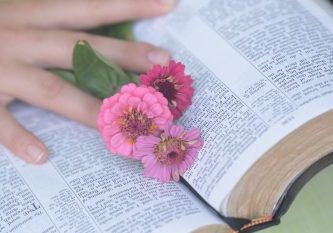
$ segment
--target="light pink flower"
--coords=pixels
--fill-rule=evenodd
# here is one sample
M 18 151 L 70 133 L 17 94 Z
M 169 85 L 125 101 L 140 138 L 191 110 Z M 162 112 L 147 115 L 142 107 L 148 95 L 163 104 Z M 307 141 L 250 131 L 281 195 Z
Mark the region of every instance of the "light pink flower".
M 168 107 L 168 103 L 161 93 L 151 87 L 143 86 L 138 87 L 134 84 L 128 84 L 121 88 L 120 92 L 109 98 L 104 99 L 98 118 L 98 128 L 109 150 L 113 153 L 128 157 L 132 157 L 133 150 L 133 146 L 139 136 L 146 136 L 152 134 L 159 134 L 162 128 L 173 120 L 172 115 Z
M 190 168 L 196 159 L 199 152 L 203 144 L 203 142 L 200 136 L 200 131 L 197 129 L 192 129 L 186 132 L 183 127 L 170 124 L 166 126 L 164 131 L 158 136 L 151 135 L 147 136 L 140 136 L 137 140 L 134 151 L 134 157 L 142 160 L 145 168 L 145 175 L 149 177 L 155 178 L 163 182 L 168 182 L 171 180 L 178 181 L 181 175 L 183 175 L 186 170 Z
M 161 92 L 168 101 L 170 109 L 175 119 L 177 119 L 181 117 L 186 109 L 192 104 L 192 99 L 194 91 L 192 87 L 193 80 L 190 75 L 185 75 L 185 66 L 181 63 L 177 63 L 171 60 L 168 66 L 164 66 L 156 65 L 150 70 L 147 73 L 140 76 L 140 82 L 145 85 L 154 87 L 157 90 Z

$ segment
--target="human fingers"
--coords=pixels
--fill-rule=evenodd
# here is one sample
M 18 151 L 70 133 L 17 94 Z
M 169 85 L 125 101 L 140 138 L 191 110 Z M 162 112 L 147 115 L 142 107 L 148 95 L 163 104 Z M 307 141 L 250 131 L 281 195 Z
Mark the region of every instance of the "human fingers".
M 98 111 L 99 111 L 100 101 L 51 73 L 37 68 L 22 64 L 21 65 L 7 64 L 0 64 L 1 75 L 0 78 L 0 92 L 36 106 L 58 113 L 68 118 L 75 120 L 92 127 L 96 127 L 96 122 Z
M 10 96 L 5 95 L 0 93 L 0 106 L 6 106 L 11 102 L 15 99 L 14 98 Z
M 42 1 L 38 0 L 31 0 L 29 1 L 10 1 L 0 2 L 0 25 L 11 25 L 31 26 L 47 28 L 53 27 L 71 29 L 79 29 L 90 28 L 106 24 L 143 18 L 157 16 L 166 13 L 172 9 L 175 4 L 176 0 L 94 0 L 96 1 L 88 0 L 56 0 L 46 0 Z
M 125 69 L 137 72 L 142 72 L 147 70 L 154 64 L 166 64 L 170 57 L 167 51 L 146 43 L 132 42 L 124 41 L 100 36 L 92 35 L 86 33 L 60 30 L 13 29 L 0 29 L 0 50 L 9 57 L 22 60 L 27 63 L 43 67 L 59 67 L 68 69 L 72 69 L 72 54 L 75 43 L 79 40 L 86 40 L 96 49 L 109 59 Z
M 0 130 L 1 128 L 0 135 L 0 143 L 2 144 L 13 153 L 29 163 L 33 163 L 38 164 L 44 163 L 47 159 L 47 149 L 45 145 L 35 136 L 28 131 L 16 121 L 14 117 L 9 113 L 5 106 L 0 106 Z

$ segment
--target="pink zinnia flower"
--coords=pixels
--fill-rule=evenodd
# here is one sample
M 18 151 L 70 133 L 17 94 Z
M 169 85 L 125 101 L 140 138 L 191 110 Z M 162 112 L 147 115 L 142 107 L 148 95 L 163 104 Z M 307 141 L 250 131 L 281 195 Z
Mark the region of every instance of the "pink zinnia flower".
M 142 86 L 138 87 L 134 84 L 128 84 L 121 88 L 120 92 L 109 98 L 104 99 L 98 118 L 98 128 L 109 150 L 113 153 L 128 157 L 132 157 L 133 146 L 139 136 L 154 134 L 159 134 L 161 130 L 166 124 L 171 122 L 173 118 L 168 106 L 168 102 L 163 96 L 163 95 L 151 87 Z
M 181 63 L 177 63 L 171 60 L 168 66 L 164 66 L 156 65 L 150 70 L 147 73 L 140 76 L 140 82 L 145 85 L 154 87 L 157 90 L 161 92 L 168 101 L 170 109 L 175 119 L 177 119 L 181 117 L 186 109 L 192 104 L 192 99 L 194 91 L 192 87 L 193 80 L 190 75 L 185 75 L 185 66 Z
M 200 131 L 197 129 L 192 129 L 188 131 L 185 131 L 182 126 L 178 126 L 170 124 L 166 126 L 164 131 L 158 136 L 151 135 L 147 136 L 140 136 L 137 140 L 135 147 L 134 154 L 135 157 L 141 159 L 145 168 L 145 175 L 149 177 L 155 178 L 163 182 L 168 182 L 171 180 L 178 181 L 181 175 L 183 175 L 185 171 L 191 167 L 195 160 L 203 144 L 203 142 L 200 136 Z

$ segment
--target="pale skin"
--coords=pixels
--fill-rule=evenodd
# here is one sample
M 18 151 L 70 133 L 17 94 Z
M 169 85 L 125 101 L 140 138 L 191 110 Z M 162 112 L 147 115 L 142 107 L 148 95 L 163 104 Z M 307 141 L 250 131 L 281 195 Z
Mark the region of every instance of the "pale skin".
M 17 156 L 30 163 L 39 164 L 43 163 L 47 160 L 48 150 L 44 143 L 16 121 L 7 108 L 10 103 L 16 99 L 47 110 L 54 112 L 92 127 L 96 127 L 96 120 L 100 104 L 99 100 L 85 93 L 51 73 L 46 71 L 45 68 L 61 68 L 72 69 L 71 56 L 73 47 L 78 40 L 86 40 L 101 53 L 125 69 L 137 72 L 143 72 L 155 64 L 165 64 L 169 59 L 169 55 L 166 51 L 148 44 L 135 42 L 129 42 L 87 34 L 78 30 L 124 21 L 152 17 L 165 14 L 171 10 L 175 4 L 175 0 L 10 0 L 6 1 L 0 0 L 0 142 Z

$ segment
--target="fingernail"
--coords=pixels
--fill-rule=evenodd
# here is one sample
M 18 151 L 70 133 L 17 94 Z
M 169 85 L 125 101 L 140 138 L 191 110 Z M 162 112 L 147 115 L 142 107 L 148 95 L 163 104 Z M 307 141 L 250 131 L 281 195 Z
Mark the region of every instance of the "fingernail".
M 170 59 L 170 54 L 165 51 L 160 49 L 156 49 L 151 51 L 148 53 L 148 59 L 151 63 L 155 64 L 159 64 L 163 65 L 167 64 Z
M 173 8 L 177 1 L 175 0 L 155 0 L 162 4 L 166 6 L 167 10 L 171 9 L 172 8 Z
M 33 161 L 37 163 L 41 162 L 45 155 L 44 151 L 39 147 L 34 145 L 29 145 L 26 150 L 27 154 Z

